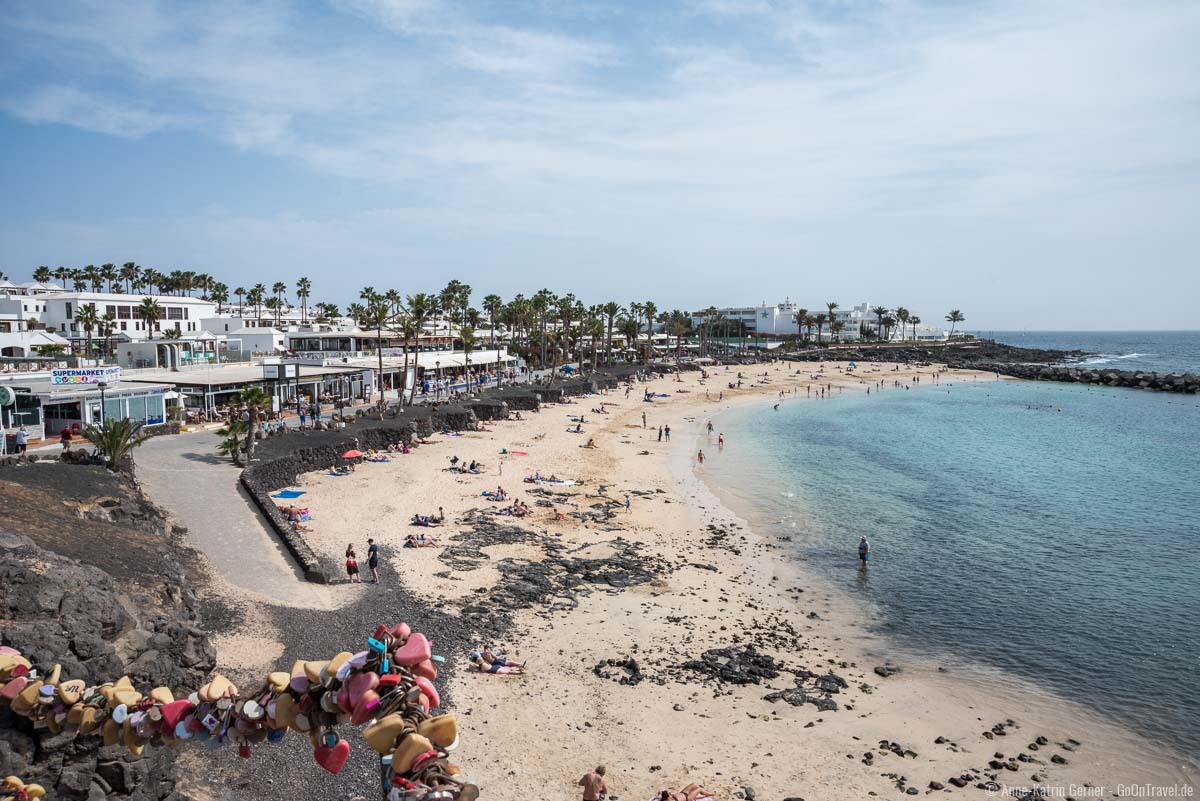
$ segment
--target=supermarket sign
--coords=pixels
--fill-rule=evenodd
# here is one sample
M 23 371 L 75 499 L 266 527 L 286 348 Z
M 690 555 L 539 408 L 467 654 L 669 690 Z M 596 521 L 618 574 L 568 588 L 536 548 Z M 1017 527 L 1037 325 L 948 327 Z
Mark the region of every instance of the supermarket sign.
M 109 367 L 87 368 L 57 369 L 51 371 L 51 384 L 56 385 L 93 385 L 101 383 L 113 384 L 120 381 L 121 369 L 118 365 Z

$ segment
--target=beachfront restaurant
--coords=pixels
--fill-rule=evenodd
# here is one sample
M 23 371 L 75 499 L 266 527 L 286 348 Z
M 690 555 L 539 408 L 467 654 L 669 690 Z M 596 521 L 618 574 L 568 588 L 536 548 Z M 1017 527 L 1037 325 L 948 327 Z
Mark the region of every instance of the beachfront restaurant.
M 77 435 L 88 425 L 102 423 L 104 419 L 129 418 L 149 426 L 159 425 L 166 422 L 165 395 L 172 387 L 159 383 L 129 383 L 121 381 L 120 368 L 56 369 L 50 373 L 5 381 L 4 385 L 13 390 L 16 402 L 0 409 L 6 433 L 24 425 L 30 439 L 55 439 L 64 428 Z
M 262 389 L 273 398 L 273 409 L 279 411 L 296 406 L 298 397 L 310 402 L 319 401 L 329 406 L 369 397 L 374 387 L 372 370 L 351 365 L 325 365 L 297 360 L 276 359 L 253 365 L 241 364 L 189 368 L 166 371 L 144 371 L 128 377 L 130 381 L 171 384 L 178 393 L 190 421 L 222 419 L 236 394 L 250 387 Z

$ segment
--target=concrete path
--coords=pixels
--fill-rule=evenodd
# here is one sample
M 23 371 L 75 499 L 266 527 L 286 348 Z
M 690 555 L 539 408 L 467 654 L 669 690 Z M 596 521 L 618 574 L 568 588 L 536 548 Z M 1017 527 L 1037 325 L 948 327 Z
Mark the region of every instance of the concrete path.
M 213 569 L 229 583 L 269 603 L 310 608 L 333 609 L 335 599 L 328 587 L 308 583 L 276 535 L 270 530 L 238 480 L 240 470 L 226 458 L 216 456 L 216 447 L 220 439 L 213 431 L 154 437 L 135 450 L 136 474 L 147 496 L 171 515 L 175 523 L 188 528 L 187 542 L 206 555 Z

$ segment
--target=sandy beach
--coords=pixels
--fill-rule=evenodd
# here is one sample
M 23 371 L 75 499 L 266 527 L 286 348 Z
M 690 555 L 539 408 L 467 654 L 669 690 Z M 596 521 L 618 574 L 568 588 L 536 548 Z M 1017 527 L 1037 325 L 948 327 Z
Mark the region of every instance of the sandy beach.
M 1021 681 L 971 667 L 969 655 L 951 655 L 939 666 L 905 659 L 896 675 L 878 675 L 895 650 L 860 624 L 853 599 L 841 597 L 786 557 L 770 531 L 750 530 L 704 482 L 695 451 L 720 459 L 716 436 L 705 433 L 707 420 L 740 403 L 837 403 L 839 394 L 863 392 L 877 381 L 931 380 L 935 369 L 861 363 L 852 375 L 827 364 L 743 367 L 743 387 L 730 390 L 738 369 L 682 374 L 562 404 L 460 436 L 438 436 L 385 464 L 362 464 L 352 476 L 305 475 L 298 486 L 312 515 L 310 544 L 338 564 L 353 542 L 367 584 L 331 587 L 349 604 L 377 591 L 365 566 L 368 536 L 382 546 L 381 581 L 400 583 L 449 612 L 480 615 L 489 603 L 503 604 L 520 566 L 550 564 L 635 566 L 641 580 L 582 585 L 562 602 L 519 609 L 506 630 L 484 630 L 480 639 L 530 667 L 524 677 L 481 675 L 467 670 L 468 653 L 446 653 L 456 667 L 448 691 L 464 729 L 462 763 L 489 798 L 578 798 L 577 779 L 596 764 L 606 765 L 613 799 L 645 799 L 661 789 L 699 782 L 723 799 L 752 787 L 756 798 L 835 799 L 925 793 L 932 787 L 979 798 L 989 793 L 974 785 L 994 781 L 1004 789 L 1044 784 L 1067 796 L 1114 796 L 1119 784 L 1169 784 L 1190 780 L 1169 756 L 1116 725 Z M 741 664 L 766 668 L 736 672 L 744 684 L 701 668 L 706 650 L 756 648 Z M 529 517 L 511 518 L 481 494 L 501 487 L 530 506 Z M 230 641 L 221 641 L 218 658 L 251 669 L 255 660 Z M 449 523 L 430 529 L 408 525 L 413 514 L 433 514 L 441 506 Z M 404 539 L 415 532 L 434 536 L 443 547 L 403 548 Z M 479 475 L 448 472 L 452 457 L 483 463 Z M 996 380 L 992 374 L 947 372 L 941 382 Z M 536 471 L 575 483 L 543 486 L 523 481 Z M 527 535 L 487 540 L 498 525 Z M 787 690 L 795 704 L 763 698 Z M 643 403 L 646 388 L 663 396 Z M 965 790 L 949 780 L 968 776 Z

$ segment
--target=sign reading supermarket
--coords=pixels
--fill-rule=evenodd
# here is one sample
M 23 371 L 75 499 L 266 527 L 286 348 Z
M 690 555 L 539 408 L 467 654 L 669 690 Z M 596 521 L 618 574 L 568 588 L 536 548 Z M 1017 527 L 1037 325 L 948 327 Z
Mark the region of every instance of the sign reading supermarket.
M 51 384 L 56 385 L 93 385 L 101 383 L 113 384 L 120 381 L 121 371 L 120 366 L 107 366 L 109 367 L 86 368 L 56 369 L 51 371 Z

